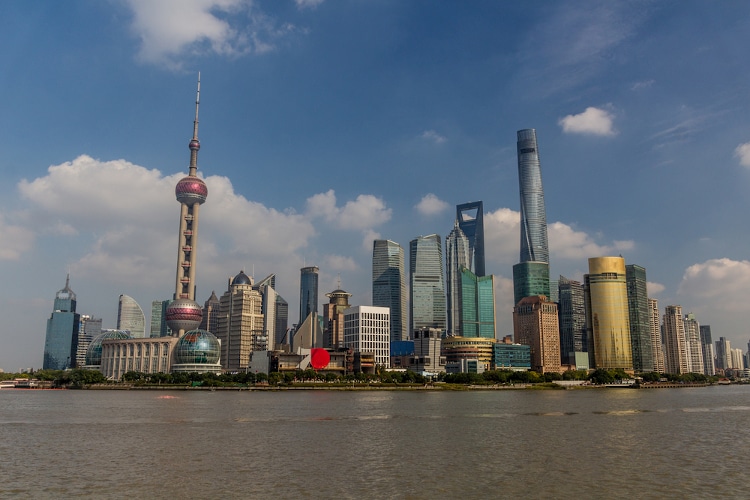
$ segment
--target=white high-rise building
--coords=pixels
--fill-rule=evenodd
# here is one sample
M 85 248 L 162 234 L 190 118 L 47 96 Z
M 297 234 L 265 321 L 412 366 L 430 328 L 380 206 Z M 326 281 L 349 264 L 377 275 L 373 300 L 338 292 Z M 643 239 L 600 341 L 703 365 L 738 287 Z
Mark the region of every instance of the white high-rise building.
M 351 348 L 356 352 L 374 354 L 376 364 L 388 368 L 390 364 L 390 313 L 388 307 L 364 306 L 355 306 L 344 310 L 344 347 Z
M 683 322 L 685 330 L 685 334 L 688 357 L 688 368 L 691 373 L 696 373 L 705 374 L 705 369 L 703 357 L 703 349 L 701 343 L 699 325 L 693 313 L 689 313 L 685 317 Z
M 468 239 L 459 226 L 459 221 L 455 220 L 453 229 L 446 238 L 446 284 L 447 306 L 447 334 L 453 336 L 462 336 L 462 268 L 470 269 L 470 248 Z
M 649 319 L 651 338 L 652 351 L 654 366 L 654 371 L 658 373 L 665 373 L 665 361 L 664 352 L 661 335 L 661 330 L 660 317 L 658 307 L 658 302 L 656 299 L 648 298 Z
M 676 374 L 683 374 L 689 372 L 688 356 L 683 318 L 681 305 L 671 305 L 666 307 L 663 321 L 665 333 L 665 369 L 667 373 Z
M 145 338 L 145 316 L 139 304 L 131 297 L 127 295 L 119 295 L 117 326 L 117 330 L 126 330 L 130 332 L 132 338 Z

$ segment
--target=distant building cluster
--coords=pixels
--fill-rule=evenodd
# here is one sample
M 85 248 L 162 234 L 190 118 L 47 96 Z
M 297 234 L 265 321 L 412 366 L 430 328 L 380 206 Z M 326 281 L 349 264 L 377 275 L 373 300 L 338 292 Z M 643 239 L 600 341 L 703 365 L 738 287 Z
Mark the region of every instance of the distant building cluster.
M 713 343 L 710 328 L 676 305 L 668 305 L 660 319 L 657 301 L 647 296 L 645 268 L 626 264 L 621 256 L 590 257 L 587 272 L 581 283 L 561 275 L 557 281 L 550 280 L 546 214 L 536 133 L 534 129 L 519 130 L 517 147 L 521 213 L 519 263 L 513 266 L 513 335 L 499 336 L 496 329 L 495 276 L 485 274 L 483 202 L 458 204 L 453 228 L 443 241 L 439 234 L 419 236 L 409 242 L 408 275 L 404 247 L 388 239 L 374 240 L 372 255 L 372 305 L 350 304 L 352 295 L 340 288 L 325 294 L 328 300 L 319 315 L 319 267 L 306 265 L 301 270 L 298 321 L 289 326 L 289 304 L 277 293 L 275 273 L 258 282 L 242 270 L 227 282 L 227 289 L 219 297 L 214 291 L 202 307 L 195 301 L 196 249 L 200 206 L 207 200 L 207 185 L 197 176 L 199 79 L 189 173 L 176 185 L 175 194 L 180 206 L 179 240 L 174 294 L 171 299 L 152 301 L 148 336 L 144 312 L 133 298 L 120 294 L 116 329 L 103 329 L 101 319 L 76 313 L 76 299 L 67 276 L 64 288 L 57 292 L 47 325 L 43 369 L 89 368 L 101 371 L 108 379 L 119 380 L 126 372 L 263 372 L 313 369 L 341 374 L 361 372 L 373 373 L 378 369 L 410 370 L 432 378 L 441 372 L 481 372 L 492 369 L 531 370 L 546 373 L 603 368 L 637 372 L 700 373 L 709 375 L 747 368 L 747 358 L 723 337 Z

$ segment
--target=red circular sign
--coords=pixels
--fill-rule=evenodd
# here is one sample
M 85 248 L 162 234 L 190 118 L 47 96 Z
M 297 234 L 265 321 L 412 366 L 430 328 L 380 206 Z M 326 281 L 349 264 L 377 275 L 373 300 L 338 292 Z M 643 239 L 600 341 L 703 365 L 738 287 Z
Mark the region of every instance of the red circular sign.
M 314 369 L 318 370 L 327 367 L 330 361 L 330 355 L 325 349 L 321 348 L 311 348 L 311 364 Z

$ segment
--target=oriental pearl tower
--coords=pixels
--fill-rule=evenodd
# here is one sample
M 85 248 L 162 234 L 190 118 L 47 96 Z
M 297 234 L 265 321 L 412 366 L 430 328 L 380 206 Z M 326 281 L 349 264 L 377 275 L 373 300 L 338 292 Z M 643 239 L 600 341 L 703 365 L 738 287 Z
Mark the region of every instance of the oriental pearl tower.
M 202 308 L 195 300 L 196 250 L 200 206 L 206 201 L 208 190 L 204 181 L 197 176 L 197 160 L 200 143 L 198 139 L 198 115 L 200 96 L 200 72 L 198 78 L 193 137 L 189 143 L 190 155 L 189 174 L 178 182 L 175 189 L 176 199 L 181 204 L 178 240 L 177 261 L 174 300 L 168 307 L 166 311 L 166 321 L 174 336 L 181 337 L 184 332 L 197 329 L 201 323 L 202 315 Z

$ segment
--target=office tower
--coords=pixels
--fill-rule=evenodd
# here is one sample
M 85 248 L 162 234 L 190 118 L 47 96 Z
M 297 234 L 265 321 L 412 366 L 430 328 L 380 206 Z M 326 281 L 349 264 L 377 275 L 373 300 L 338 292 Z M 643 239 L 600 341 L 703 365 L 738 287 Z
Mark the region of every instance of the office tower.
M 558 282 L 558 319 L 560 331 L 561 363 L 569 365 L 576 365 L 576 353 L 582 353 L 587 351 L 588 344 L 586 330 L 586 318 L 584 292 L 583 286 L 580 282 L 560 276 Z
M 364 306 L 354 306 L 344 311 L 344 347 L 352 348 L 354 352 L 374 354 L 376 364 L 386 368 L 390 367 L 390 315 L 387 307 Z
M 410 295 L 411 309 L 410 332 L 423 328 L 435 328 L 445 332 L 446 326 L 446 303 L 443 270 L 442 249 L 440 236 L 435 234 L 416 238 L 410 242 Z
M 561 373 L 560 342 L 557 304 L 551 302 L 544 296 L 522 298 L 513 310 L 514 338 L 517 343 L 530 346 L 531 366 L 532 370 L 542 373 L 552 372 Z
M 277 293 L 275 298 L 276 304 L 275 303 L 276 317 L 274 327 L 274 334 L 275 344 L 274 348 L 279 349 L 282 344 L 289 344 L 291 340 L 287 337 L 288 327 L 288 302 L 281 296 Z
M 464 267 L 461 271 L 461 332 L 463 337 L 480 337 L 493 339 L 496 337 L 495 322 L 496 314 L 494 292 L 494 275 L 479 277 Z
M 716 369 L 722 371 L 733 368 L 732 364 L 731 349 L 731 344 L 729 340 L 724 337 L 720 337 L 715 343 L 716 351 Z
M 462 279 L 461 274 L 463 269 L 471 269 L 471 252 L 469 240 L 461 228 L 457 219 L 452 230 L 446 239 L 446 284 L 447 306 L 447 336 L 462 336 L 462 312 L 461 308 L 462 300 L 461 290 L 462 286 Z
M 587 336 L 589 340 L 589 352 L 590 364 L 592 368 L 633 370 L 633 366 L 631 345 L 625 263 L 622 257 L 589 258 L 589 273 L 584 276 L 584 286 L 586 313 Z
M 685 334 L 686 346 L 688 362 L 688 369 L 690 373 L 694 373 L 705 374 L 704 369 L 703 350 L 700 338 L 699 324 L 692 312 L 684 316 L 683 323 Z
M 196 261 L 199 212 L 200 206 L 206 201 L 208 190 L 204 181 L 197 176 L 197 161 L 200 144 L 198 137 L 198 117 L 200 94 L 200 76 L 199 74 L 195 108 L 195 117 L 193 127 L 193 136 L 188 145 L 191 153 L 188 176 L 181 179 L 177 184 L 175 190 L 176 199 L 180 204 L 180 212 L 174 300 L 167 308 L 166 313 L 167 324 L 172 331 L 173 335 L 180 337 L 187 331 L 198 328 L 202 318 L 202 307 L 195 301 L 196 275 Z
M 549 254 L 547 236 L 546 214 L 539 156 L 535 129 L 525 129 L 517 132 L 517 148 L 520 202 L 520 221 L 521 231 L 520 262 L 513 266 L 514 301 L 516 305 L 522 297 L 543 295 L 550 298 L 549 271 Z
M 704 367 L 704 373 L 708 376 L 712 376 L 716 374 L 715 365 L 715 354 L 710 325 L 700 325 L 699 332 L 703 351 Z
M 658 302 L 656 299 L 648 298 L 649 320 L 652 350 L 652 357 L 654 365 L 654 371 L 658 373 L 665 373 L 665 361 L 662 340 L 662 334 L 659 310 L 658 309 Z
M 94 318 L 88 315 L 80 315 L 80 322 L 77 341 L 76 362 L 75 367 L 82 368 L 86 363 L 86 353 L 93 339 L 102 333 L 102 320 L 99 318 Z
M 118 307 L 117 330 L 126 330 L 130 332 L 132 338 L 145 338 L 145 316 L 139 304 L 130 296 L 121 294 L 119 297 Z
M 275 274 L 271 274 L 255 284 L 253 288 L 261 293 L 262 301 L 261 313 L 263 314 L 263 330 L 264 334 L 268 339 L 268 349 L 272 350 L 276 349 L 276 328 L 278 311 L 277 307 L 279 296 L 275 289 Z
M 217 331 L 219 314 L 220 302 L 214 291 L 213 290 L 210 296 L 203 305 L 202 318 L 199 328 L 213 333 Z
M 80 326 L 80 316 L 76 311 L 76 296 L 69 286 L 69 274 L 66 278 L 65 287 L 57 292 L 54 300 L 53 311 L 47 322 L 43 364 L 43 369 L 62 370 L 75 367 L 77 348 L 77 339 Z
M 476 201 L 457 205 L 457 214 L 456 218 L 459 227 L 468 240 L 469 246 L 469 262 L 467 267 L 479 277 L 485 276 L 485 258 L 484 237 L 483 214 L 483 201 Z M 448 245 L 446 241 L 446 254 Z
M 404 250 L 398 243 L 388 240 L 373 240 L 372 286 L 372 300 L 373 306 L 390 308 L 391 341 L 404 341 L 409 339 L 410 335 L 408 331 L 407 308 L 406 278 L 404 260 Z
M 221 343 L 221 363 L 224 370 L 232 371 L 245 370 L 249 365 L 251 352 L 261 350 L 267 350 L 268 346 L 267 338 L 264 333 L 264 324 L 262 312 L 262 297 L 260 292 L 254 288 L 252 279 L 242 271 L 230 280 L 227 291 L 223 294 L 220 300 L 217 330 L 215 334 Z
M 300 288 L 300 297 L 299 324 L 302 324 L 309 314 L 313 312 L 318 313 L 318 276 L 319 268 L 315 266 L 301 267 Z
M 674 374 L 684 374 L 689 372 L 688 356 L 681 305 L 670 305 L 665 308 L 665 313 L 663 318 L 664 332 L 665 358 L 665 369 L 667 373 Z
M 520 194 L 521 230 L 521 245 L 520 262 L 542 262 L 549 263 L 546 215 L 540 163 L 535 129 L 524 129 L 517 132 L 517 144 L 518 166 Z
M 164 316 L 165 309 L 163 306 L 163 301 L 159 300 L 154 300 L 152 303 L 150 320 L 149 337 L 152 338 L 157 338 L 161 336 L 162 324 L 166 327 L 166 319 Z
M 324 346 L 328 348 L 342 348 L 344 345 L 344 311 L 350 308 L 349 298 L 353 295 L 339 288 L 325 295 L 330 299 L 328 304 L 324 304 Z
M 409 369 L 416 372 L 421 373 L 426 372 L 433 376 L 446 371 L 446 358 L 442 353 L 442 332 L 436 329 L 427 328 L 417 330 L 413 332 L 413 356 L 409 361 Z
M 651 330 L 649 318 L 646 272 L 645 268 L 632 264 L 626 266 L 626 279 L 629 315 L 631 347 L 633 362 L 633 367 L 636 372 L 651 372 L 654 368 L 651 340 Z

